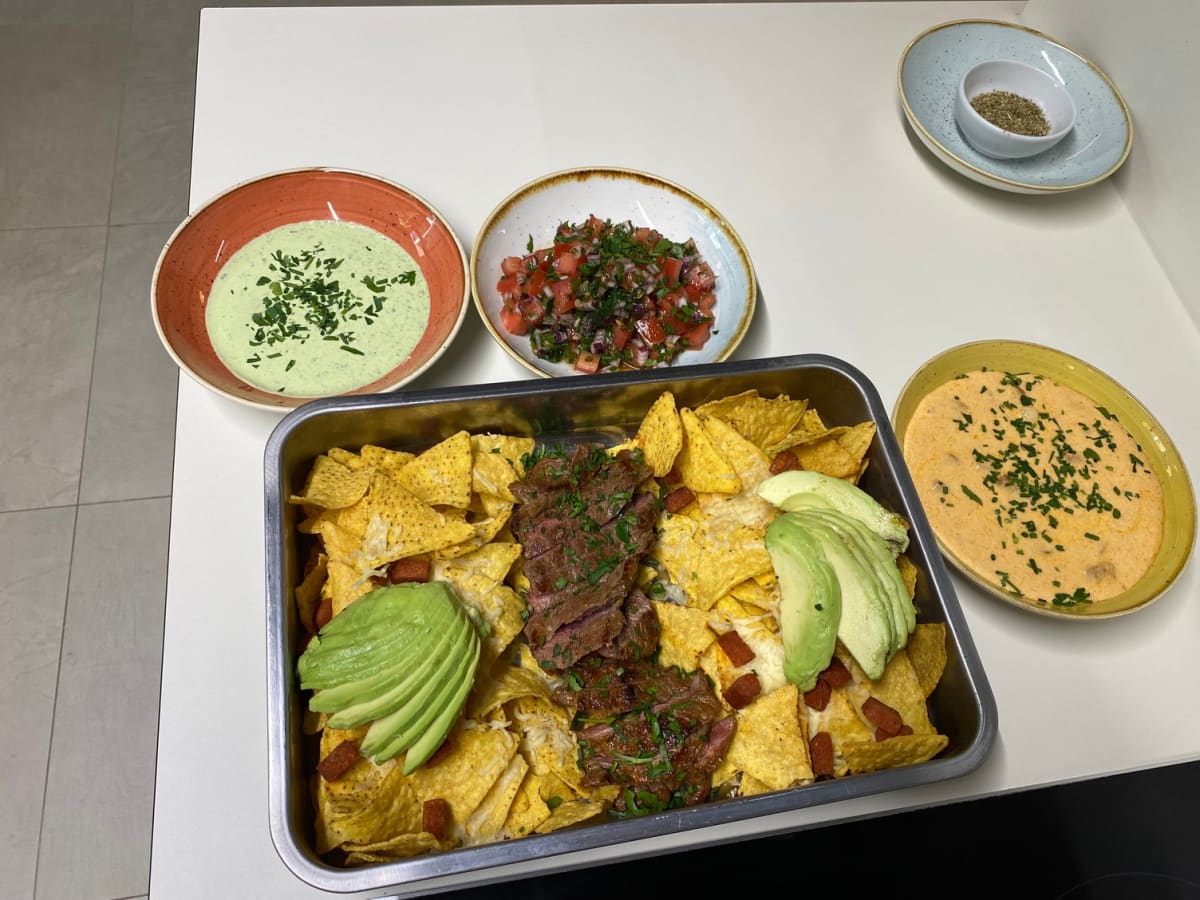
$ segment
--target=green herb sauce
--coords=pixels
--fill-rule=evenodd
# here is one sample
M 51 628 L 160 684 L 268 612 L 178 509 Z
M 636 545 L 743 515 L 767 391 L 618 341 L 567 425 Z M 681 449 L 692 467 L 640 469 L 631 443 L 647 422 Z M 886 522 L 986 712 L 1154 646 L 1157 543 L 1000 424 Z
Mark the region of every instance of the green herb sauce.
M 216 277 L 206 306 L 206 326 L 217 356 L 241 379 L 264 390 L 294 396 L 318 396 L 347 392 L 377 380 L 405 360 L 416 346 L 429 321 L 430 300 L 428 287 L 414 259 L 397 243 L 364 226 L 330 219 L 284 225 L 253 239 L 231 256 Z

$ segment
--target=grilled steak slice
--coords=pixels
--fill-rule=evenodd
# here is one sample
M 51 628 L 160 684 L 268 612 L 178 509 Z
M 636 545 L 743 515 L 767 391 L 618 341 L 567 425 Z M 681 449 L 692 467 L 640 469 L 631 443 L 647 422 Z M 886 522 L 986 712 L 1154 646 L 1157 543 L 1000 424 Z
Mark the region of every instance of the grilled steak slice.
M 661 626 L 654 608 L 649 598 L 638 588 L 634 588 L 626 597 L 623 606 L 625 624 L 619 634 L 608 644 L 598 650 L 599 655 L 612 659 L 626 661 L 639 661 L 650 658 L 658 646 L 661 634 Z
M 637 495 L 625 510 L 594 531 L 575 527 L 553 546 L 538 556 L 526 559 L 523 572 L 535 588 L 562 585 L 566 586 L 586 584 L 597 570 L 604 568 L 619 559 L 639 559 L 653 546 L 659 507 L 658 499 L 649 493 Z
M 587 713 L 585 727 L 577 732 L 584 784 L 592 786 L 614 783 L 626 788 L 615 802 L 616 809 L 627 810 L 630 802 L 645 810 L 692 805 L 708 798 L 712 774 L 721 762 L 735 733 L 736 717 L 727 715 L 704 672 L 685 674 L 677 668 L 663 669 L 648 663 L 623 663 L 591 657 L 568 671 L 565 685 L 555 691 L 555 699 Z
M 556 591 L 540 594 L 530 592 L 527 596 L 528 616 L 525 626 L 525 634 L 534 648 L 545 642 L 552 632 L 594 611 L 614 604 L 620 612 L 624 598 L 636 579 L 638 563 L 635 557 L 619 563 L 594 585 L 573 584 Z M 603 644 L 597 644 L 592 651 Z
M 544 669 L 566 669 L 599 646 L 607 644 L 619 633 L 624 624 L 621 598 L 616 598 L 607 605 L 591 611 L 582 617 L 562 626 L 546 637 L 543 643 L 535 644 L 531 641 L 532 654 Z

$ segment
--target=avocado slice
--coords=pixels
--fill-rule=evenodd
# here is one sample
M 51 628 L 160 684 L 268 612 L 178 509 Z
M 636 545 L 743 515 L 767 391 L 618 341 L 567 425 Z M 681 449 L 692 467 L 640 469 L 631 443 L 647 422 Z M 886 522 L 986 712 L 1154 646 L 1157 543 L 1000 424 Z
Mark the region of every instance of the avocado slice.
M 906 644 L 910 633 L 915 627 L 915 612 L 898 568 L 883 540 L 858 520 L 833 508 L 806 507 L 795 513 L 827 524 L 850 544 L 861 560 L 869 566 L 876 578 L 891 615 L 895 639 L 893 652 Z
M 468 677 L 464 677 L 442 711 L 421 736 L 407 751 L 403 768 L 403 773 L 408 776 L 431 757 L 441 745 L 461 712 L 474 683 L 473 675 L 480 655 L 480 645 L 476 644 L 474 659 L 469 668 Z
M 902 517 L 886 509 L 867 493 L 850 482 L 809 470 L 792 470 L 767 478 L 757 488 L 758 495 L 787 513 L 797 509 L 806 502 L 811 502 L 809 495 L 814 495 L 826 503 L 859 520 L 882 538 L 887 544 L 894 558 L 907 549 L 909 543 L 908 524 Z
M 841 590 L 838 580 L 818 545 L 794 515 L 784 515 L 777 518 L 766 530 L 765 542 L 779 585 L 781 597 L 779 613 L 781 636 L 784 648 L 784 674 L 803 693 L 815 687 L 819 674 L 829 665 L 834 652 L 842 611 Z
M 369 756 L 377 762 L 392 758 L 412 744 L 444 708 L 464 679 L 472 679 L 479 652 L 478 634 L 472 628 L 467 641 L 460 641 L 450 647 L 442 658 L 436 674 L 425 679 L 423 687 L 403 705 L 387 715 L 372 722 L 359 748 L 364 756 Z
M 895 634 L 890 604 L 884 599 L 879 582 L 873 571 L 834 530 L 824 524 L 795 513 L 790 513 L 815 541 L 835 574 L 841 589 L 842 612 L 837 635 L 871 680 L 880 678 L 895 647 Z
M 380 695 L 357 698 L 332 716 L 328 724 L 335 728 L 352 728 L 365 722 L 382 719 L 405 707 L 427 693 L 429 685 L 439 683 L 452 668 L 459 650 L 473 637 L 477 640 L 466 614 L 458 614 L 452 626 L 444 631 L 434 644 L 426 647 L 426 652 L 415 665 L 401 671 L 403 677 L 393 688 Z M 328 690 L 316 694 L 310 702 L 310 708 L 316 711 L 330 711 L 319 707 L 328 706 L 323 701 Z M 380 665 L 388 665 L 388 660 L 382 659 Z

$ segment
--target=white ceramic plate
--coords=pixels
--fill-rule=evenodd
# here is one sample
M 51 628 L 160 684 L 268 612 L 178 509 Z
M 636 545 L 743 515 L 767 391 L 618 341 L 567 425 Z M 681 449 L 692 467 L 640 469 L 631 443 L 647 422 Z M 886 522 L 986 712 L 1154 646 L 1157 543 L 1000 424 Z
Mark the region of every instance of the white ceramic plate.
M 500 263 L 505 257 L 525 255 L 531 237 L 535 247 L 549 247 L 558 225 L 564 221 L 583 222 L 592 214 L 616 222 L 632 221 L 635 226 L 651 227 L 677 242 L 693 237 L 699 251 L 716 276 L 715 324 L 710 338 L 701 349 L 683 351 L 675 362 L 680 366 L 724 361 L 742 340 L 752 318 L 758 290 L 750 258 L 733 228 L 711 205 L 683 187 L 650 174 L 621 168 L 591 167 L 555 172 L 525 185 L 504 199 L 484 222 L 475 241 L 470 262 L 471 283 L 477 309 L 497 342 L 526 367 L 544 377 L 576 374 L 568 363 L 551 363 L 534 356 L 528 336 L 511 335 L 500 322 L 501 299 L 495 288 L 501 274 Z
M 900 98 L 909 124 L 928 149 L 954 170 L 980 183 L 1007 191 L 1031 194 L 1057 193 L 1086 187 L 1107 178 L 1125 162 L 1132 144 L 1132 124 L 1127 106 L 1111 80 L 1089 60 L 1046 35 L 1017 24 L 987 20 L 959 20 L 938 25 L 917 36 L 901 55 L 898 76 Z M 954 119 L 954 99 L 963 74 L 975 64 L 990 59 L 1012 59 L 1038 67 L 1062 82 L 1071 94 L 1078 111 L 1074 129 L 1051 149 L 1028 159 L 998 160 L 983 155 L 966 142 Z

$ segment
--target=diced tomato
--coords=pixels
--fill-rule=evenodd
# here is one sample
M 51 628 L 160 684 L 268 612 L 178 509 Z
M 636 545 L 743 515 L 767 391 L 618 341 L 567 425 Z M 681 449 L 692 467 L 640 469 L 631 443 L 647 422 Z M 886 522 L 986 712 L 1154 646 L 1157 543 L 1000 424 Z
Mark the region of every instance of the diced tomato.
M 497 283 L 497 290 L 506 306 L 512 306 L 521 297 L 521 287 L 519 283 L 518 276 L 514 274 L 510 274 L 500 279 Z
M 687 348 L 693 350 L 702 348 L 711 335 L 712 321 L 706 321 L 694 327 L 684 335 Z
M 652 242 L 652 230 L 648 227 L 639 227 L 634 230 L 634 239 L 644 244 Z
M 569 312 L 575 308 L 575 299 L 569 279 L 564 278 L 550 283 L 550 288 L 553 295 L 553 308 L 555 313 L 562 314 Z
M 541 295 L 541 291 L 545 281 L 546 272 L 544 268 L 538 268 L 532 273 L 527 282 L 524 292 L 526 297 L 537 297 Z
M 702 291 L 711 291 L 715 284 L 715 277 L 711 269 L 706 262 L 698 262 L 690 268 L 687 277 L 687 283 L 692 286 Z
M 616 350 L 620 350 L 624 349 L 631 335 L 631 331 L 619 322 L 613 325 L 613 332 L 612 343 Z
M 517 256 L 511 256 L 503 259 L 501 263 L 501 270 L 503 275 L 516 275 L 523 269 L 522 258 Z
M 710 292 L 706 292 L 701 294 L 695 304 L 703 314 L 710 315 L 717 299 L 714 294 Z
M 668 312 L 664 311 L 661 322 L 665 330 L 668 335 L 683 335 L 689 331 L 693 327 L 690 319 L 686 318 L 682 315 L 678 315 L 673 312 Z
M 635 322 L 635 327 L 638 333 L 647 344 L 654 345 L 661 344 L 665 339 L 667 334 L 661 323 L 656 319 L 648 317 L 643 317 Z
M 537 325 L 543 320 L 546 314 L 546 306 L 541 298 L 533 297 L 520 301 L 517 308 L 522 318 L 531 325 Z
M 511 334 L 518 335 L 524 335 L 528 333 L 529 329 L 529 324 L 516 309 L 513 309 L 506 306 L 500 310 L 501 321 L 506 330 Z
M 586 224 L 587 228 L 594 237 L 599 236 L 604 227 L 604 221 L 593 214 L 590 214 Z
M 666 257 L 663 264 L 663 268 L 667 280 L 667 284 L 671 287 L 677 286 L 679 282 L 679 277 L 682 270 L 683 263 L 681 259 L 677 259 L 673 257 Z
M 661 308 L 666 309 L 673 309 L 685 304 L 687 301 L 684 292 L 676 290 L 665 293 L 661 299 Z
M 575 273 L 578 267 L 579 259 L 583 251 L 582 245 L 575 243 L 570 244 L 557 244 L 554 249 L 553 268 L 558 274 L 569 277 Z
M 593 374 L 598 371 L 600 364 L 600 357 L 593 353 L 584 351 L 580 353 L 574 364 L 574 369 L 579 372 L 585 374 Z

